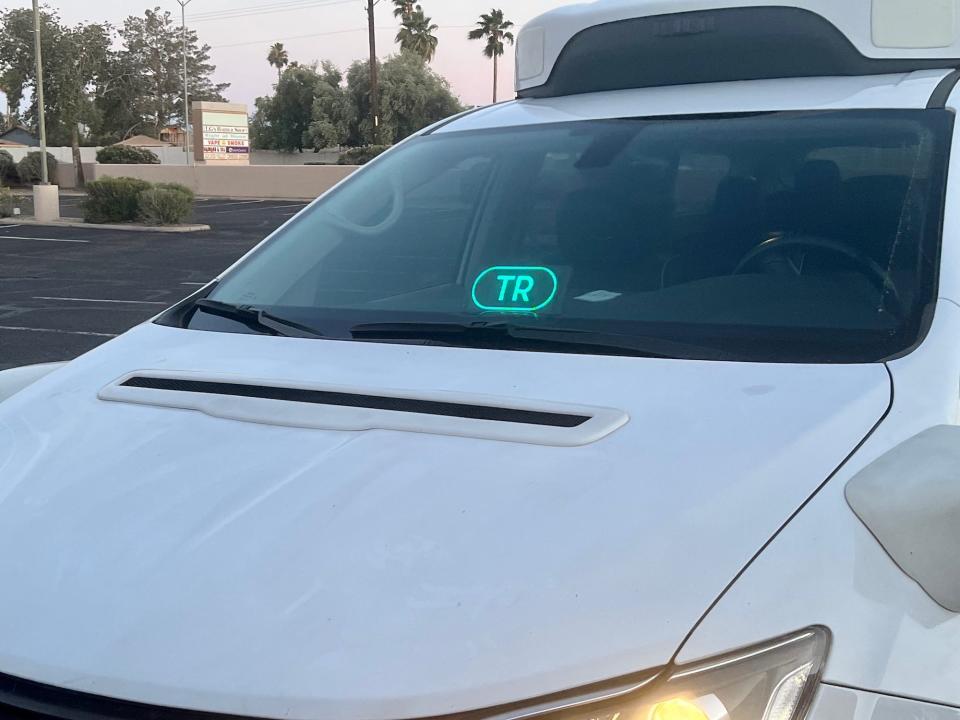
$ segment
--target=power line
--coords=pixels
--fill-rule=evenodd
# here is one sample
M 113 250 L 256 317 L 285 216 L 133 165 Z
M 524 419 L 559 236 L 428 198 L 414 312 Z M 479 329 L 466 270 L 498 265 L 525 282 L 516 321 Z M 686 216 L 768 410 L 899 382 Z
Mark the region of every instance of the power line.
M 214 46 L 210 49 L 219 49 L 246 46 L 251 45 L 310 38 L 350 33 L 355 32 L 367 31 L 367 27 L 360 27 L 335 31 L 331 31 L 293 36 L 279 37 L 281 38 L 273 37 L 266 39 L 221 45 Z
M 256 5 L 251 5 L 203 11 L 191 15 L 191 17 L 202 18 L 234 13 L 235 12 L 243 12 L 259 10 L 270 10 L 276 8 L 282 8 L 316 4 L 316 3 L 330 1 L 328 0 L 272 0 Z
M 355 32 L 365 32 L 369 29 L 365 26 L 354 28 L 293 36 L 281 37 L 276 37 L 230 44 L 212 46 L 212 49 L 220 49 L 238 47 L 250 45 L 257 45 L 282 41 L 286 41 L 352 33 Z M 448 25 L 444 26 L 439 26 L 438 29 L 465 29 L 475 27 L 472 25 Z M 379 31 L 395 31 L 397 26 L 380 26 L 375 29 Z
M 199 23 L 247 17 L 256 15 L 295 11 L 312 8 L 348 4 L 355 0 L 309 0 L 294 3 L 280 3 L 255 7 L 238 8 L 199 14 L 189 17 L 191 23 Z

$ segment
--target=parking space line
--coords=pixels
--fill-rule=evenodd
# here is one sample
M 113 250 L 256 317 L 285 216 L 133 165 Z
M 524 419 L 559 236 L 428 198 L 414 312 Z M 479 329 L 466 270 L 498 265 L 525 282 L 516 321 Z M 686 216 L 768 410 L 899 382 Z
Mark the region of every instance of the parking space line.
M 0 325 L 0 331 L 17 331 L 40 332 L 63 334 L 112 338 L 117 337 L 117 334 L 107 333 L 102 333 L 87 331 L 78 331 L 58 329 Z
M 226 210 L 216 211 L 215 214 L 224 214 L 231 213 L 229 214 L 253 211 L 264 211 L 284 209 L 288 209 L 297 206 L 291 205 L 275 205 L 273 206 L 263 206 L 255 208 L 245 208 L 234 210 Z
M 31 299 L 38 300 L 49 300 L 54 301 L 77 302 L 106 303 L 131 304 L 166 305 L 169 303 L 158 301 L 124 300 L 108 299 L 86 298 L 65 297 L 35 296 Z
M 223 207 L 239 205 L 256 204 L 266 202 L 265 199 L 242 201 L 208 204 L 204 204 L 200 206 L 203 209 L 208 209 L 216 207 Z M 198 205 L 208 201 L 197 201 Z
M 0 234 L 0 239 L 21 240 L 30 240 L 46 242 L 70 243 L 87 244 L 91 242 L 89 240 L 73 239 L 63 239 L 39 237 L 19 236 L 4 235 Z

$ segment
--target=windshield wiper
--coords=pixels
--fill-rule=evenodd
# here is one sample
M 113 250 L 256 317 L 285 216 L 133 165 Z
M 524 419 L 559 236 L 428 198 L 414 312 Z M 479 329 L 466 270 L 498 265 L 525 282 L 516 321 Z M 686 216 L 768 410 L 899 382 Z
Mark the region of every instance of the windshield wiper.
M 238 305 L 205 298 L 201 298 L 195 301 L 195 305 L 206 312 L 237 321 L 257 329 L 266 330 L 278 335 L 286 337 L 309 338 L 324 338 L 323 333 L 291 320 L 285 319 L 251 305 Z
M 469 323 L 441 322 L 405 322 L 360 324 L 351 328 L 351 335 L 358 340 L 424 340 L 452 346 L 463 345 L 474 347 L 482 347 L 490 343 L 500 343 L 504 340 L 525 341 L 587 352 L 592 351 L 604 351 L 608 353 L 657 358 L 685 358 L 719 360 L 732 359 L 731 355 L 719 349 L 649 336 L 574 329 L 544 327 L 498 322 L 477 321 Z

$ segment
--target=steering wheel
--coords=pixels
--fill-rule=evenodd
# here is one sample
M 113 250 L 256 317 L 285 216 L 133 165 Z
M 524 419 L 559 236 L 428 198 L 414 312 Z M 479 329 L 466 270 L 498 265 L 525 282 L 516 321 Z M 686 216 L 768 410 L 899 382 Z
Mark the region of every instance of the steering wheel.
M 844 243 L 826 238 L 808 235 L 778 236 L 767 240 L 748 251 L 738 263 L 732 274 L 739 274 L 761 257 L 770 253 L 786 251 L 786 259 L 791 270 L 799 277 L 802 273 L 806 250 L 814 249 L 841 255 L 853 261 L 861 272 L 881 290 L 882 296 L 889 306 L 888 311 L 897 317 L 902 317 L 904 311 L 899 293 L 889 274 L 876 261 Z M 799 254 L 799 263 L 789 256 L 791 250 Z
M 390 179 L 389 185 L 391 209 L 387 216 L 380 222 L 374 225 L 365 225 L 354 222 L 338 214 L 331 209 L 327 208 L 327 216 L 336 225 L 351 232 L 362 235 L 370 236 L 379 234 L 392 227 L 399 219 L 403 212 L 405 205 L 405 201 L 403 189 L 399 175 L 395 173 Z

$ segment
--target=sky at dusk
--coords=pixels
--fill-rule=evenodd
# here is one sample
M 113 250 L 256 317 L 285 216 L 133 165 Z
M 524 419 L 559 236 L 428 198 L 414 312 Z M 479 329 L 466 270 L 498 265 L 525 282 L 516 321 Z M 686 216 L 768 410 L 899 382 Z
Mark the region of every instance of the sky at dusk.
M 226 95 L 232 101 L 251 105 L 256 97 L 271 92 L 271 84 L 276 82 L 276 70 L 267 64 L 266 55 L 272 42 L 284 42 L 291 59 L 302 63 L 329 59 L 342 68 L 367 55 L 365 0 L 316 0 L 315 6 L 230 18 L 216 17 L 216 13 L 247 8 L 260 9 L 281 4 L 282 0 L 192 0 L 187 8 L 187 25 L 198 32 L 201 40 L 212 46 L 211 59 L 217 66 L 215 80 L 232 84 Z M 466 40 L 466 35 L 481 13 L 491 10 L 491 0 L 421 0 L 424 10 L 440 28 L 438 52 L 431 66 L 449 80 L 455 94 L 468 106 L 490 102 L 492 90 L 492 64 L 481 54 L 482 42 Z M 141 14 L 146 7 L 156 5 L 173 12 L 179 25 L 180 6 L 176 0 L 97 0 L 90 2 L 83 0 L 49 1 L 45 4 L 58 9 L 65 23 L 74 23 L 106 20 L 118 26 L 129 14 Z M 493 0 L 518 27 L 542 12 L 563 4 L 570 4 L 570 0 Z M 377 8 L 377 45 L 380 58 L 396 51 L 394 40 L 398 27 L 389 0 L 381 0 Z M 509 47 L 500 65 L 499 99 L 511 97 L 513 82 L 513 51 Z M 30 7 L 30 0 L 0 0 L 0 8 Z

